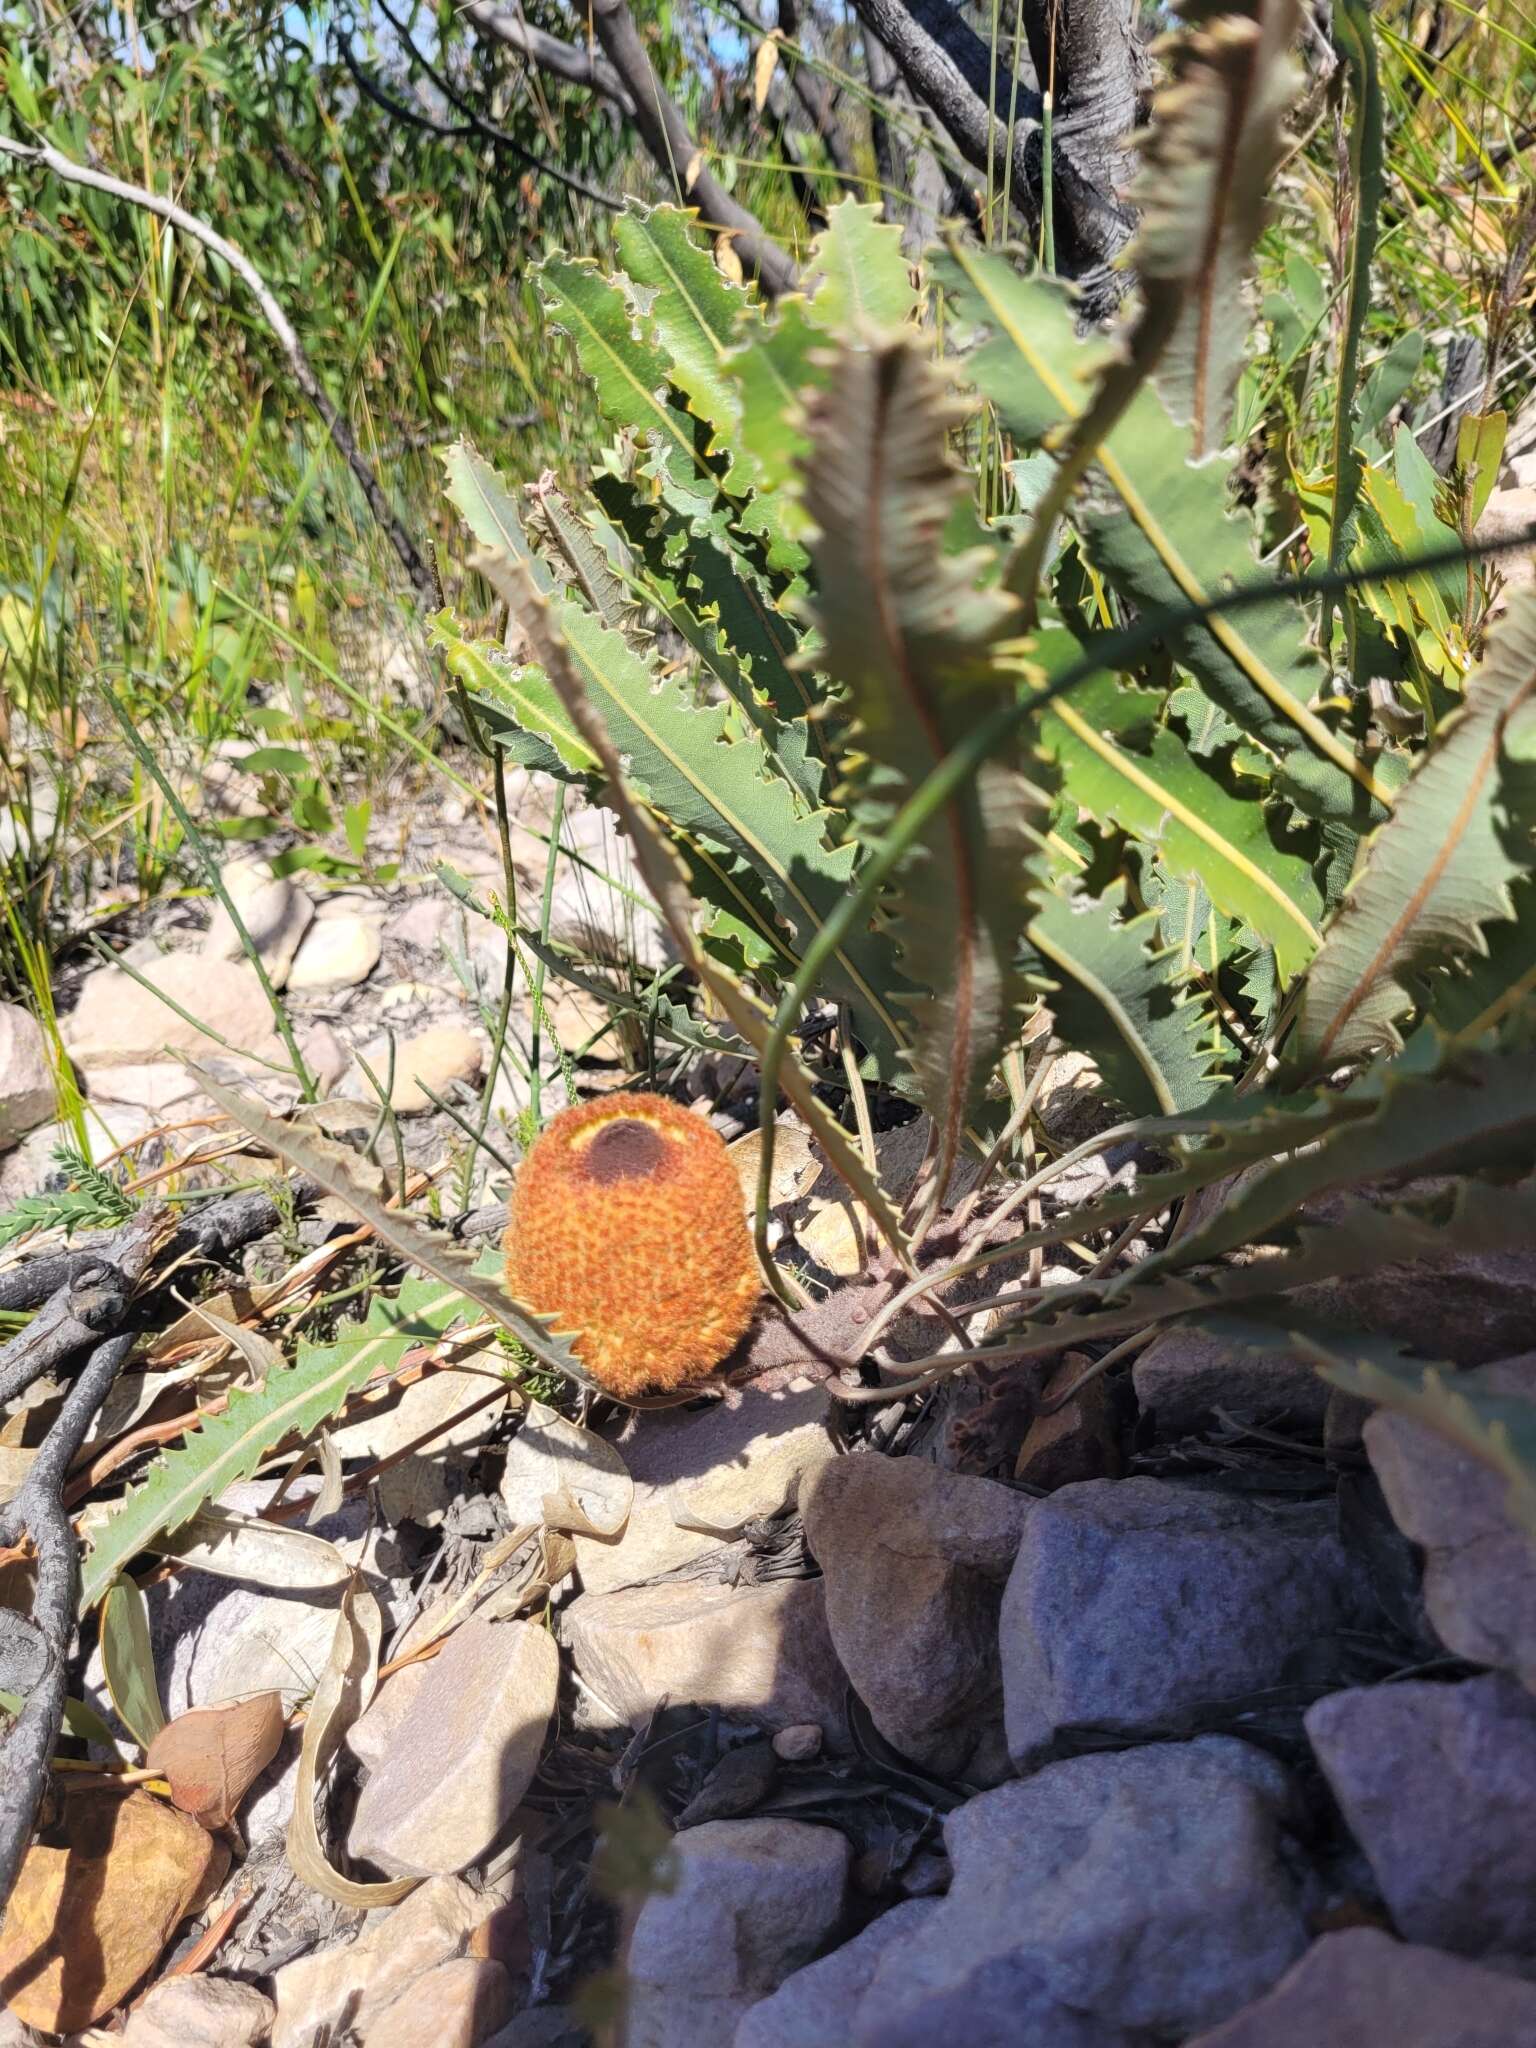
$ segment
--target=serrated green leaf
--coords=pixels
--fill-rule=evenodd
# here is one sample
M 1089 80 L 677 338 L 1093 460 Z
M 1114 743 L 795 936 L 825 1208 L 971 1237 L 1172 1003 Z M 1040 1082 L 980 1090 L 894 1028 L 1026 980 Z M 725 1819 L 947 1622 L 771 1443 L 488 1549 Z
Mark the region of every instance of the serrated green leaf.
M 467 439 L 462 438 L 451 445 L 444 454 L 448 496 L 481 546 L 498 550 L 527 563 L 541 588 L 550 588 L 553 580 L 548 568 L 530 547 L 521 511 L 512 488 Z
M 1041 744 L 1057 761 L 1071 799 L 1104 823 L 1114 823 L 1156 847 L 1165 872 L 1199 882 L 1222 913 L 1242 920 L 1275 950 L 1281 976 L 1288 981 L 1310 959 L 1320 942 L 1321 899 L 1306 861 L 1277 844 L 1275 826 L 1260 802 L 1265 790 L 1254 780 L 1238 793 L 1175 730 L 1157 722 L 1160 698 L 1104 673 L 1054 703 L 1041 719 Z M 1049 674 L 1054 638 L 1042 634 L 1031 657 Z M 1058 637 L 1063 661 L 1076 655 L 1078 643 L 1064 634 Z
M 699 946 L 694 930 L 686 873 L 673 845 L 648 810 L 631 795 L 620 756 L 586 693 L 584 683 L 548 603 L 522 571 L 523 596 L 530 613 L 530 631 L 545 667 L 583 736 L 600 754 L 610 795 L 628 831 L 642 875 L 667 924 L 682 959 L 692 967 L 737 1031 L 761 1058 L 771 1036 L 773 1020 L 759 999 Z M 909 1273 L 912 1269 L 899 1221 L 876 1177 L 821 1100 L 808 1070 L 790 1053 L 779 1069 L 782 1084 L 835 1172 L 865 1205 L 873 1222 Z
M 981 552 L 950 556 L 940 550 L 939 531 L 963 487 L 947 456 L 947 433 L 961 415 L 922 341 L 904 336 L 843 353 L 810 417 L 815 456 L 806 479 L 806 505 L 815 523 L 816 617 L 824 645 L 819 658 L 845 694 L 852 760 L 848 799 L 854 833 L 865 841 L 879 837 L 926 777 L 979 720 L 1016 700 L 1016 674 L 1003 652 L 1019 613 L 1008 593 L 979 587 Z M 945 1186 L 965 1128 L 1017 1026 L 1029 990 L 1016 961 L 1040 864 L 1030 823 L 1043 823 L 1044 798 L 1024 773 L 1022 746 L 994 753 L 920 833 L 886 886 L 905 973 L 918 992 L 901 998 L 915 1025 L 911 1058 L 937 1132 L 936 1186 Z
M 1536 593 L 1519 592 L 1490 642 L 1486 659 L 1467 684 L 1465 707 L 1446 721 L 1399 798 L 1396 812 L 1371 840 L 1364 866 L 1332 922 L 1309 971 L 1289 1058 L 1292 1067 L 1313 1073 L 1400 1043 L 1398 1025 L 1414 1004 L 1413 976 L 1486 947 L 1483 926 L 1515 916 L 1511 884 L 1536 864 Z
M 82 1568 L 81 1613 L 96 1605 L 128 1562 L 162 1533 L 176 1530 L 206 1502 L 252 1473 L 265 1455 L 288 1439 L 310 1433 L 335 1414 L 350 1393 L 376 1372 L 388 1372 L 412 1346 L 438 1341 L 463 1313 L 463 1291 L 428 1278 L 405 1281 L 396 1299 L 374 1298 L 363 1324 L 348 1325 L 332 1345 L 302 1346 L 293 1366 L 271 1371 L 261 1389 L 231 1388 L 225 1413 L 205 1418 L 179 1447 L 166 1453 L 98 1530 Z
M 1156 944 L 1159 919 L 1153 910 L 1125 919 L 1123 884 L 1099 898 L 1056 892 L 1045 895 L 1030 923 L 1028 937 L 1036 978 L 1045 983 L 1058 1034 L 1073 1048 L 1092 1051 L 1110 1093 L 1134 1114 L 1167 1114 L 1199 1108 L 1216 1089 L 1209 1053 L 1197 1041 L 1205 1015 L 1176 979 L 1177 954 Z
M 902 229 L 883 220 L 879 206 L 846 197 L 828 211 L 828 226 L 813 244 L 806 266 L 810 320 L 840 343 L 849 343 L 865 332 L 885 333 L 914 319 L 920 302 L 902 246 Z
M 736 480 L 732 474 L 738 457 L 739 390 L 724 365 L 742 325 L 760 325 L 761 316 L 743 288 L 729 283 L 695 233 L 698 211 L 668 206 L 645 208 L 630 202 L 615 224 L 615 235 L 627 275 L 652 294 L 648 316 L 670 363 L 670 380 L 683 392 L 692 410 L 714 430 L 711 450 L 720 449 L 732 462 L 724 477 L 727 488 L 738 489 L 752 477 Z
M 695 703 L 681 677 L 661 675 L 621 638 L 572 601 L 555 601 L 549 619 L 569 653 L 587 700 L 599 716 L 635 790 L 693 846 L 720 848 L 744 873 L 737 906 L 750 923 L 758 889 L 765 890 L 782 925 L 780 940 L 797 957 L 848 888 L 858 853 L 853 844 L 832 848 L 826 838 L 827 814 L 803 810 L 786 780 L 774 773 L 760 733 L 743 726 L 726 705 Z M 879 936 L 866 932 L 836 954 L 829 985 L 853 1006 L 860 1036 L 890 1074 L 903 1032 L 884 992 L 891 975 L 890 951 Z
M 1075 514 L 1091 558 L 1112 585 L 1144 612 L 1210 601 L 1225 587 L 1254 584 L 1260 575 L 1252 524 L 1229 508 L 1227 460 L 1190 461 L 1191 433 L 1173 423 L 1154 391 L 1145 387 L 1097 450 L 1089 480 L 1100 482 Z M 1287 796 L 1310 815 L 1353 834 L 1384 813 L 1391 792 L 1309 703 L 1319 680 L 1318 664 L 1306 645 L 1307 621 L 1295 599 L 1277 596 L 1273 603 L 1192 623 L 1170 635 L 1170 649 L 1223 711 L 1281 762 Z M 964 317 L 990 328 L 990 337 L 967 358 L 966 370 L 1022 445 L 1037 447 L 1082 412 L 1109 345 L 1098 339 L 1078 340 L 1065 290 L 1046 278 L 1021 278 L 1005 260 L 955 242 L 941 269 Z
M 638 431 L 653 448 L 658 476 L 666 480 L 682 501 L 704 514 L 716 497 L 716 482 L 701 462 L 683 415 L 665 399 L 672 366 L 663 349 L 642 336 L 621 286 L 602 276 L 590 261 L 573 262 L 557 257 L 548 259 L 538 271 L 553 323 L 569 333 L 583 369 L 592 380 L 598 404 L 609 421 Z
M 443 612 L 428 621 L 431 642 L 443 651 L 445 664 L 477 701 L 501 708 L 522 731 L 547 743 L 553 758 L 553 772 L 564 771 L 570 776 L 585 777 L 596 765 L 541 671 L 531 664 L 515 665 L 498 658 L 489 649 L 464 639 L 451 613 Z

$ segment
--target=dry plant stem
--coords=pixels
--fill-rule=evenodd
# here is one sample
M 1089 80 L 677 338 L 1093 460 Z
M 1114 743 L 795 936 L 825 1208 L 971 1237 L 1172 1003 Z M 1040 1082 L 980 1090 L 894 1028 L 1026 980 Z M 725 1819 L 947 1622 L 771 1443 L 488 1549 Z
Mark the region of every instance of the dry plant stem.
M 952 1222 L 956 1234 L 963 1234 L 989 1182 L 1012 1142 L 1027 1121 L 1054 1065 L 1053 1058 L 1045 1057 L 1040 1062 L 1017 1106 L 983 1162 L 976 1183 L 954 1211 Z
M 308 361 L 291 322 L 259 272 L 244 253 L 197 216 L 163 196 L 77 162 L 48 145 L 28 145 L 0 135 L 0 152 L 20 161 L 38 164 L 65 183 L 90 187 L 161 218 L 221 258 L 249 289 L 280 347 L 299 390 L 321 420 L 330 439 L 360 485 L 372 513 L 394 549 L 423 605 L 433 608 L 437 592 L 430 568 L 387 502 L 375 472 L 359 448 L 349 423 L 336 409 Z
M 132 1334 L 113 1337 L 98 1345 L 72 1385 L 61 1412 L 37 1456 L 19 1493 L 0 1513 L 0 1547 L 15 1547 L 24 1531 L 37 1554 L 31 1618 L 48 1658 L 44 1673 L 25 1698 L 0 1754 L 0 1912 L 8 1901 L 28 1845 L 38 1804 L 47 1783 L 49 1760 L 61 1728 L 78 1581 L 78 1547 L 61 1499 L 65 1475 L 135 1342 Z
M 853 1046 L 849 1008 L 845 1002 L 838 1005 L 838 1028 L 839 1048 L 845 1079 L 853 1106 L 860 1144 L 866 1166 L 873 1175 L 877 1165 L 873 1127 L 866 1093 Z M 873 1248 L 873 1231 L 867 1219 L 861 1216 L 859 1220 L 858 1239 L 860 1271 L 866 1271 Z
M 1075 1400 L 1086 1387 L 1106 1373 L 1111 1367 L 1136 1354 L 1149 1343 L 1157 1331 L 1153 1328 L 1128 1337 L 1091 1365 L 1066 1389 L 1038 1406 L 1036 1413 L 1041 1418 L 1052 1416 Z

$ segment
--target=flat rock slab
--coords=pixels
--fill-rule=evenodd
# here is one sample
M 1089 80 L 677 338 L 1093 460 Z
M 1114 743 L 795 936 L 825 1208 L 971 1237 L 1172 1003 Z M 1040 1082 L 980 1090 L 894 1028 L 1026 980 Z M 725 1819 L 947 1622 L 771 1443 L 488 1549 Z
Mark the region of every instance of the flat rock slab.
M 637 1727 L 662 1703 L 713 1706 L 772 1731 L 811 1721 L 824 1727 L 830 1747 L 845 1742 L 844 1679 L 828 1631 L 822 1581 L 800 1579 L 733 1588 L 699 1582 L 679 1582 L 580 1597 L 563 1612 L 562 1623 L 576 1673 L 588 1687 L 595 1712 L 612 1716 L 613 1725 Z
M 1309 1739 L 1353 1835 L 1365 1854 L 1399 1931 L 1408 1939 L 1474 1957 L 1536 1961 L 1536 1700 L 1501 1672 L 1450 1685 L 1420 1681 L 1345 1690 L 1318 1701 L 1305 1716 Z
M 1491 1467 L 1408 1415 L 1380 1409 L 1364 1425 L 1364 1445 L 1398 1527 L 1424 1552 L 1423 1597 L 1429 1620 L 1445 1647 L 1474 1662 L 1509 1670 L 1536 1691 L 1536 1542 L 1509 1516 L 1505 1482 Z M 1467 1389 L 1536 1400 L 1536 1351 L 1471 1370 L 1461 1377 Z
M 839 1459 L 821 1469 L 808 1491 L 803 1511 L 807 1543 L 823 1569 L 828 1623 L 836 1653 L 878 1730 L 900 1752 L 926 1768 L 948 1774 L 966 1770 L 981 1751 L 987 1776 L 1001 1776 L 1006 1766 L 1001 1739 L 1002 1697 L 997 1633 L 1002 1594 L 1035 1500 L 987 1479 L 956 1475 L 923 1460 L 860 1454 Z
M 55 1115 L 57 1088 L 42 1029 L 29 1012 L 13 1004 L 0 1003 L 0 1151 L 12 1146 L 34 1128 L 49 1121 Z
M 76 1007 L 60 1029 L 73 1064 L 88 1072 L 105 1066 L 138 1064 L 171 1055 L 217 1056 L 222 1050 L 218 1040 L 256 1057 L 273 1058 L 283 1055 L 270 1008 L 255 971 L 246 960 L 219 960 L 188 954 L 169 954 L 139 970 L 141 981 L 119 968 L 103 968 L 85 977 Z
M 456 1629 L 414 1693 L 360 1794 L 348 1838 L 349 1850 L 392 1875 L 432 1875 L 459 1871 L 480 1860 L 522 1799 L 536 1770 L 558 1690 L 560 1655 L 548 1630 L 527 1621 L 494 1622 L 476 1615 Z
M 1002 1605 L 1000 1640 L 1008 1746 L 1016 1764 L 1025 1769 L 1047 1758 L 1063 1729 L 1082 1726 L 1130 1733 L 1180 1727 L 1191 1710 L 1273 1686 L 1286 1678 L 1288 1663 L 1339 1631 L 1372 1625 L 1372 1606 L 1336 1535 L 1333 1502 L 1269 1503 L 1250 1498 L 1199 1493 L 1158 1479 L 1132 1479 L 1071 1485 L 1032 1505 Z
M 444 1963 L 465 1954 L 473 1937 L 509 1894 L 506 1885 L 479 1891 L 455 1876 L 429 1879 L 388 1911 L 372 1915 L 355 1941 L 306 1955 L 280 1968 L 272 1979 L 276 2008 L 271 2048 L 311 2048 L 318 2041 L 347 2039 L 394 2005 L 415 1982 Z
M 955 1872 L 951 1889 L 922 1925 L 885 1951 L 854 2014 L 853 2048 L 928 2048 L 955 2041 L 969 2048 L 1143 2048 L 1215 2024 L 1268 1990 L 1307 1945 L 1295 1885 L 1277 1851 L 1290 1789 L 1287 1773 L 1267 1755 L 1226 1737 L 1074 1758 L 979 1796 L 949 1816 L 944 1835 Z
M 1402 1944 L 1377 1929 L 1359 1928 L 1327 1935 L 1317 1942 L 1267 1995 L 1238 2015 L 1187 2044 L 1187 2048 L 1513 2048 L 1536 2039 L 1536 1986 L 1429 1948 Z
M 813 1957 L 835 1932 L 843 1913 L 850 1854 L 847 1839 L 835 1830 L 781 1818 L 715 1821 L 675 1836 L 676 1883 L 672 1892 L 649 1897 L 637 1917 L 627 1959 L 632 1991 L 627 2048 L 728 2048 L 740 2015 Z

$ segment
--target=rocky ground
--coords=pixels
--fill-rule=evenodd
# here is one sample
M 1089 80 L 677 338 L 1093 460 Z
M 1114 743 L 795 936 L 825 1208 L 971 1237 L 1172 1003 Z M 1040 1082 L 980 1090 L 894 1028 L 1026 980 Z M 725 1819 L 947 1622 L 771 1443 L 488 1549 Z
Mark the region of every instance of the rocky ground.
M 0 1937 L 1 2042 L 40 2028 L 135 2048 L 431 2043 L 568 2048 L 592 2038 L 671 2048 L 1516 2048 L 1536 2041 L 1536 1563 L 1490 1472 L 1414 1423 L 1330 1394 L 1301 1361 L 1276 1367 L 1175 1328 L 1052 1414 L 1040 1413 L 1090 1362 L 1076 1355 L 983 1387 L 956 1380 L 926 1405 L 849 1406 L 811 1378 L 640 1415 L 593 1409 L 587 1432 L 470 1359 L 410 1383 L 393 1407 L 348 1409 L 331 1437 L 343 1498 L 315 1502 L 326 1476 L 258 1477 L 222 1497 L 247 1534 L 296 1498 L 322 1510 L 305 1533 L 361 1576 L 383 1613 L 382 1683 L 346 1733 L 329 1800 L 338 1855 L 356 1880 L 412 1885 L 394 1904 L 327 1896 L 295 1871 L 287 1842 L 301 1772 L 298 1726 L 336 1640 L 339 1589 L 193 1559 L 148 1574 L 149 1654 L 166 1718 L 278 1695 L 268 1763 L 209 1826 L 143 1788 L 79 1791 L 66 1846 L 35 1849 Z M 396 1046 L 392 1098 L 412 1163 L 434 1165 L 466 1141 L 424 1089 L 471 1115 L 479 1099 L 504 942 L 440 887 L 318 893 L 241 868 L 225 876 L 330 1093 L 362 1102 Z M 284 1110 L 294 1092 L 249 1058 L 273 1056 L 270 1011 L 225 922 L 183 905 L 128 935 L 123 961 L 228 1041 L 199 1041 L 119 967 L 84 975 L 64 1026 L 106 1153 L 127 1144 L 140 1177 L 224 1130 L 166 1046 L 229 1063 Z M 1536 1394 L 1536 1256 L 1391 1270 L 1351 1286 L 1348 1312 L 1511 1393 Z M 857 1237 L 801 1132 L 784 1126 L 775 1237 L 823 1287 L 858 1265 Z M 50 1169 L 52 1084 L 23 1018 L 0 1025 L 0 1136 L 6 1201 L 36 1190 Z M 87 1451 L 108 1455 L 190 1376 L 185 1328 L 148 1343 Z M 445 859 L 483 891 L 500 888 L 494 843 L 475 820 L 435 814 L 404 835 L 408 874 Z M 558 1000 L 578 1092 L 624 1079 L 602 1010 Z M 258 1332 L 271 1243 L 233 1253 L 226 1319 Z M 591 938 L 615 899 L 571 864 L 554 927 Z M 123 1717 L 91 1625 L 69 1688 L 121 1732 Z M 1048 1207 L 1138 1169 L 1111 1150 L 1046 1197 Z M 715 1070 L 698 1104 L 734 1136 L 752 1111 Z M 622 852 L 601 812 L 576 823 L 594 862 L 622 875 Z M 923 1134 L 909 1125 L 879 1139 L 888 1180 L 916 1166 Z M 304 1256 L 321 1259 L 348 1227 L 323 1209 L 303 1225 Z M 526 810 L 517 852 L 525 887 L 541 886 L 545 851 Z M 0 1449 L 25 1469 L 35 1407 L 10 1415 Z M 500 1079 L 492 1129 L 512 1133 L 527 1084 Z M 465 1182 L 466 1213 L 502 1191 L 494 1161 Z M 942 1326 L 916 1317 L 909 1356 L 937 1346 Z M 628 1976 L 625 2030 L 613 2029 L 615 1964 Z M 0 1252 L 0 1283 L 40 1247 Z M 1062 1087 L 1046 1120 L 1082 1114 Z

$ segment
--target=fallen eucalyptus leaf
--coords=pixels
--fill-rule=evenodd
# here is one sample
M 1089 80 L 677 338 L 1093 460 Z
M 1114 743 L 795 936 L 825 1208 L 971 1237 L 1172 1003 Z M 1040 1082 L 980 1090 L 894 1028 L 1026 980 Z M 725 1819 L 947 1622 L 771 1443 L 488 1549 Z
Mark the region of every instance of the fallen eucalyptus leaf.
M 534 1401 L 520 1430 L 509 1447 L 500 1492 L 515 1525 L 542 1523 L 550 1531 L 613 1537 L 626 1527 L 633 1499 L 633 1482 L 620 1455 L 610 1444 Z
M 119 1574 L 108 1591 L 102 1607 L 100 1648 L 107 1687 L 118 1717 L 141 1748 L 147 1748 L 166 1725 L 153 1659 L 147 1605 L 143 1592 L 131 1578 Z
M 345 1736 L 371 1700 L 377 1684 L 378 1651 L 382 1626 L 377 1602 L 361 1577 L 354 1576 L 342 1598 L 329 1658 L 311 1702 L 304 1729 L 293 1811 L 285 1843 L 293 1874 L 323 1895 L 344 1905 L 371 1908 L 393 1903 L 415 1887 L 415 1877 L 369 1884 L 348 1878 L 333 1868 L 322 1844 L 315 1807 L 323 1775 Z
M 227 1825 L 234 1817 L 246 1792 L 276 1754 L 284 1733 L 284 1713 L 279 1693 L 268 1691 L 228 1704 L 192 1709 L 164 1725 L 147 1748 L 146 1765 L 169 1781 L 173 1802 L 211 1831 Z
M 190 1566 L 221 1576 L 286 1591 L 326 1590 L 346 1583 L 352 1570 L 332 1543 L 298 1526 L 268 1521 L 256 1515 L 207 1503 L 172 1534 L 161 1534 L 152 1545 L 158 1554 L 177 1557 Z

